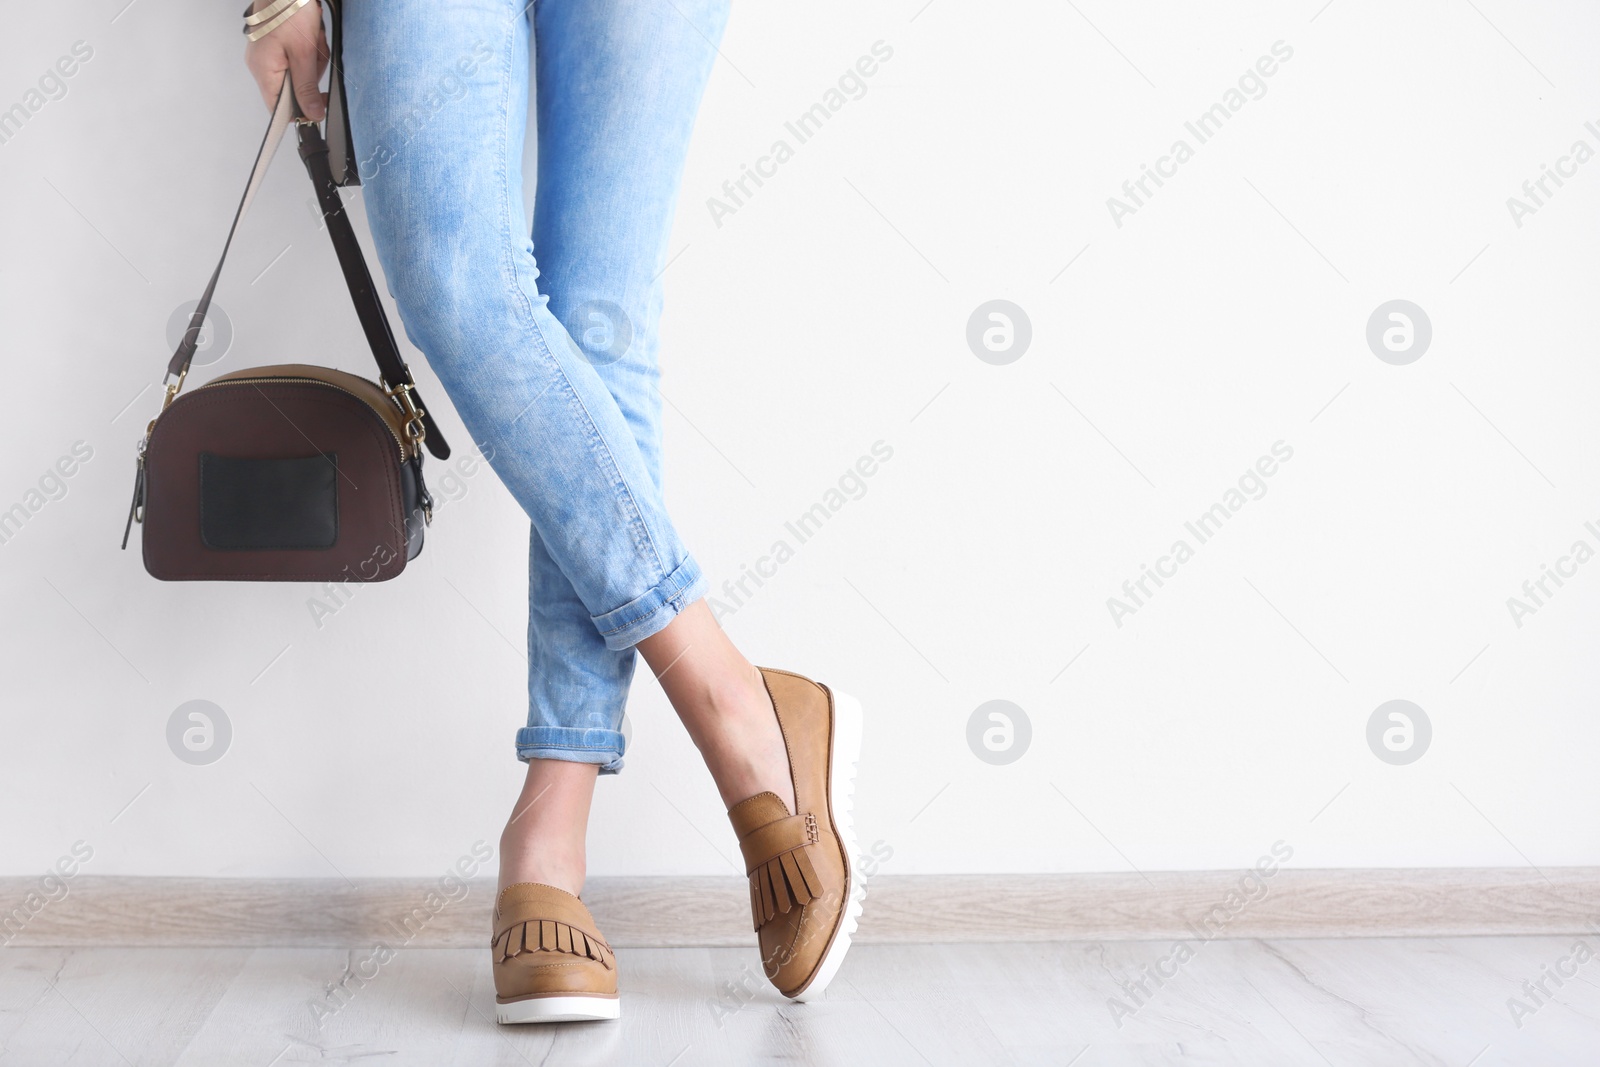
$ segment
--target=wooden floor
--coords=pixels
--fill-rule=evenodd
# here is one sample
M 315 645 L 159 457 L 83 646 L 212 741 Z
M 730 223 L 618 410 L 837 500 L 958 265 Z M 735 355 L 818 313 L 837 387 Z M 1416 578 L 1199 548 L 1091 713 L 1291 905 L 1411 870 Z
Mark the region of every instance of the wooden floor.
M 702 1064 L 1159 1064 L 1504 1065 L 1576 1065 L 1600 1063 L 1600 959 L 1575 960 L 1572 937 L 1199 942 L 1181 966 L 1168 942 L 917 945 L 858 945 L 823 1002 L 790 1005 L 760 983 L 754 949 L 623 949 L 621 1022 L 529 1027 L 495 1026 L 487 950 L 407 948 L 380 966 L 367 950 L 307 949 L 0 948 L 0 1065 L 280 1065 L 293 1063 L 407 1065 L 635 1064 L 686 1067 Z M 1176 974 L 1135 997 L 1117 984 L 1140 977 L 1148 967 Z M 349 967 L 372 978 L 351 980 L 343 1002 L 324 995 Z M 1535 1002 L 1521 986 L 1541 979 L 1554 996 Z M 1506 1002 L 1515 996 L 1530 1010 L 1517 1024 Z M 1116 1020 L 1107 1002 L 1118 997 L 1129 1014 Z M 1575 970 L 1559 989 L 1546 974 Z

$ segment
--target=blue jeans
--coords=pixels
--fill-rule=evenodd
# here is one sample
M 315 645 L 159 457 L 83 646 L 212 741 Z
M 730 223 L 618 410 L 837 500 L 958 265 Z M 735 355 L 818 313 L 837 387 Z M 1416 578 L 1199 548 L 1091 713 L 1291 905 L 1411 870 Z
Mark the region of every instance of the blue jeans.
M 657 333 L 668 238 L 689 137 L 727 13 L 725 0 L 346 0 L 344 61 L 354 141 L 374 243 L 408 336 L 425 355 L 488 461 L 530 518 L 529 724 L 516 735 L 518 756 L 597 763 L 605 773 L 620 770 L 625 742 L 620 727 L 636 658 L 632 648 L 705 594 L 706 582 L 667 516 L 662 495 Z M 536 48 L 537 190 L 532 236 L 525 225 L 522 164 L 530 85 L 529 38 Z

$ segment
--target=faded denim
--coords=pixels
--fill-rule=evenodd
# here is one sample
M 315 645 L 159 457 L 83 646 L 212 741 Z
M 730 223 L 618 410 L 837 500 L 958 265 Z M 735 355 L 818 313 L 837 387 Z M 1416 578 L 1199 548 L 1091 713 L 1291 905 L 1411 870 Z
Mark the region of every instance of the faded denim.
M 661 488 L 661 400 L 658 391 L 657 338 L 668 237 L 689 137 L 729 7 L 726 0 L 394 0 L 346 0 L 344 61 L 354 140 L 374 243 L 408 335 L 432 365 L 471 434 L 530 519 L 529 723 L 516 736 L 518 756 L 598 763 L 605 772 L 620 770 L 624 746 L 620 725 L 635 663 L 634 647 L 705 593 L 706 581 L 666 515 Z M 537 189 L 532 235 L 525 226 L 522 162 L 530 91 L 530 39 L 536 51 Z

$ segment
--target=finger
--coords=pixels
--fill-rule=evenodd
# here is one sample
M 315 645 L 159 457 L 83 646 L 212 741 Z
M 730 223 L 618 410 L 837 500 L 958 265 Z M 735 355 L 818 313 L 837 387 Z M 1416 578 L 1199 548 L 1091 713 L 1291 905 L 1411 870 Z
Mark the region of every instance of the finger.
M 288 56 L 280 48 L 272 49 L 264 48 L 253 49 L 247 53 L 247 65 L 256 81 L 264 103 L 269 111 L 275 109 L 289 64 Z
M 302 111 L 307 118 L 320 121 L 326 113 L 326 96 L 318 90 L 321 71 L 321 64 L 314 49 L 306 50 L 297 49 L 289 57 L 289 75 L 292 79 L 296 98 Z

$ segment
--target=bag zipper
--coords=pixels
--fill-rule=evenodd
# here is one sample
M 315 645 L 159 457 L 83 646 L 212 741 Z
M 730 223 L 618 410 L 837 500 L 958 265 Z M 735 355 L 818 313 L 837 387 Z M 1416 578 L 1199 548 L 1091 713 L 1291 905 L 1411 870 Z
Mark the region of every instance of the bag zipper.
M 132 500 L 121 546 L 125 551 L 130 535 L 132 525 L 137 522 L 142 524 L 143 519 L 142 508 L 144 500 L 147 437 L 137 443 L 137 461 L 136 480 Z
M 239 384 L 282 383 L 307 384 L 329 388 L 340 392 L 357 400 L 376 414 L 397 444 L 402 463 L 409 459 L 404 441 L 383 416 L 381 412 L 376 411 L 368 400 L 349 390 L 337 385 L 318 379 L 303 377 L 276 376 L 249 378 L 232 378 L 211 382 L 193 391 L 196 393 L 212 387 Z

